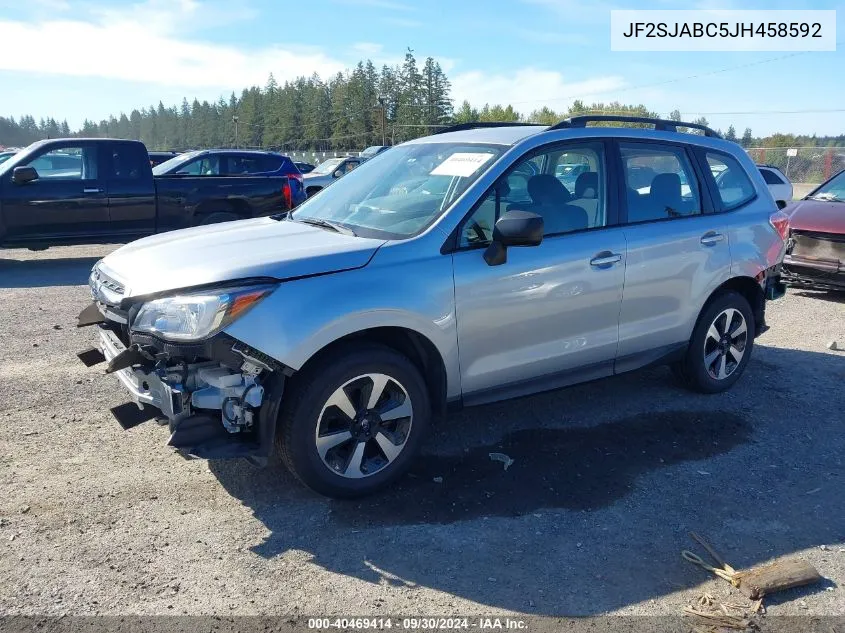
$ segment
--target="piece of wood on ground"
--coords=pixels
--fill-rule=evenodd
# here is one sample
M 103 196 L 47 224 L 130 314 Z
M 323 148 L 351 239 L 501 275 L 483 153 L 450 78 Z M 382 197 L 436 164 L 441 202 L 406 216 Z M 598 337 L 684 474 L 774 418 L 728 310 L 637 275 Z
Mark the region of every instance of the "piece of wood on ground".
M 766 595 L 791 588 L 819 582 L 822 578 L 816 569 L 804 560 L 794 559 L 793 560 L 777 561 L 767 565 L 737 572 L 734 577 L 740 590 L 748 597 L 753 600 L 757 600 Z

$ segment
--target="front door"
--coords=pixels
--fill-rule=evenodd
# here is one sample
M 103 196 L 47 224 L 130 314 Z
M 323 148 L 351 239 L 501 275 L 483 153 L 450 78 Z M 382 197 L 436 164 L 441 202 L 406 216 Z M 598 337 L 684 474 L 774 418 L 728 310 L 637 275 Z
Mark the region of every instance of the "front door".
M 605 152 L 602 143 L 570 143 L 544 147 L 519 161 L 474 210 L 461 226 L 458 251 L 452 253 L 463 400 L 470 404 L 516 396 L 612 374 L 618 339 L 618 318 L 623 289 L 626 247 L 623 229 L 615 225 L 615 213 L 608 194 Z M 487 265 L 482 255 L 490 241 L 493 225 L 500 214 L 513 209 L 529 210 L 544 217 L 545 235 L 540 246 L 508 249 L 506 263 L 496 266 Z M 578 182 L 565 182 L 568 171 L 560 166 L 575 163 L 583 166 Z
M 95 143 L 69 141 L 58 146 L 52 144 L 21 166 L 31 166 L 38 172 L 38 179 L 19 186 L 11 181 L 12 173 L 4 174 L 7 179 L 2 188 L 3 196 L 2 205 L 7 231 L 6 241 L 21 243 L 43 240 L 74 241 L 101 234 L 109 230 L 109 211 L 103 176 L 100 172 L 99 146 Z

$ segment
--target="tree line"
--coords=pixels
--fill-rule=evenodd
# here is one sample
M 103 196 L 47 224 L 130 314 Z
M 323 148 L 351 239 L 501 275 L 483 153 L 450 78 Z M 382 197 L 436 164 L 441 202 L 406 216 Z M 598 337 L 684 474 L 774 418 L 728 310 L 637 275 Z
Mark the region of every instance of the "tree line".
M 361 61 L 351 70 L 324 80 L 317 74 L 278 84 L 272 74 L 264 87 L 253 86 L 216 102 L 183 99 L 181 105 L 167 107 L 161 102 L 97 122 L 86 119 L 79 130 L 72 131 L 66 121 L 58 122 L 52 118 L 37 121 L 30 115 L 14 118 L 0 117 L 0 146 L 24 146 L 39 139 L 74 136 L 140 139 L 152 150 L 184 149 L 210 147 L 253 147 L 286 151 L 309 150 L 355 150 L 369 145 L 392 144 L 431 133 L 449 124 L 482 121 L 526 121 L 548 124 L 579 114 L 608 113 L 655 117 L 660 115 L 643 105 L 629 105 L 618 102 L 586 104 L 577 100 L 565 110 L 557 112 L 547 107 L 528 113 L 517 112 L 511 105 L 485 105 L 479 108 L 466 101 L 454 108 L 449 79 L 437 61 L 429 56 L 420 66 L 409 48 L 402 64 L 377 69 L 371 60 Z M 739 136 L 732 124 L 722 135 L 747 147 L 845 146 L 845 135 L 834 137 L 801 136 L 778 134 L 763 138 L 754 137 L 749 127 Z M 681 114 L 676 110 L 668 115 L 670 119 L 681 120 Z M 693 122 L 707 125 L 707 119 L 702 117 Z

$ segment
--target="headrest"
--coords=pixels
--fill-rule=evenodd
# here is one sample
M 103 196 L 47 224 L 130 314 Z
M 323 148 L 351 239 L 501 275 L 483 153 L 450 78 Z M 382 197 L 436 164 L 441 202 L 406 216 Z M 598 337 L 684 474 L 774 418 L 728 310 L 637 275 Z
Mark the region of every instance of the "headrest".
M 574 194 L 576 198 L 597 198 L 598 184 L 598 176 L 597 172 L 585 172 L 579 175 L 576 180 L 574 190 Z

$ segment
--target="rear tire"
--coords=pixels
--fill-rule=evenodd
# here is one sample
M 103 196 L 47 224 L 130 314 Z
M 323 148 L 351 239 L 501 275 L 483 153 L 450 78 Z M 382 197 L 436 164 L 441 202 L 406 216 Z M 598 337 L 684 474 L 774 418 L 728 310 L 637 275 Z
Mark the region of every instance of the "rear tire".
M 393 483 L 409 468 L 427 430 L 431 415 L 430 401 L 424 380 L 416 367 L 409 359 L 390 348 L 375 344 L 350 344 L 321 359 L 291 379 L 282 406 L 276 440 L 282 460 L 289 470 L 308 487 L 321 494 L 336 498 L 352 498 L 370 494 Z
M 221 211 L 219 212 L 213 212 L 200 218 L 198 225 L 206 225 L 234 221 L 241 219 L 239 216 L 234 213 Z
M 727 390 L 740 378 L 751 356 L 756 325 L 751 307 L 743 296 L 732 290 L 716 296 L 703 310 L 696 325 L 684 360 L 671 367 L 674 373 L 686 387 L 702 393 L 717 393 Z

